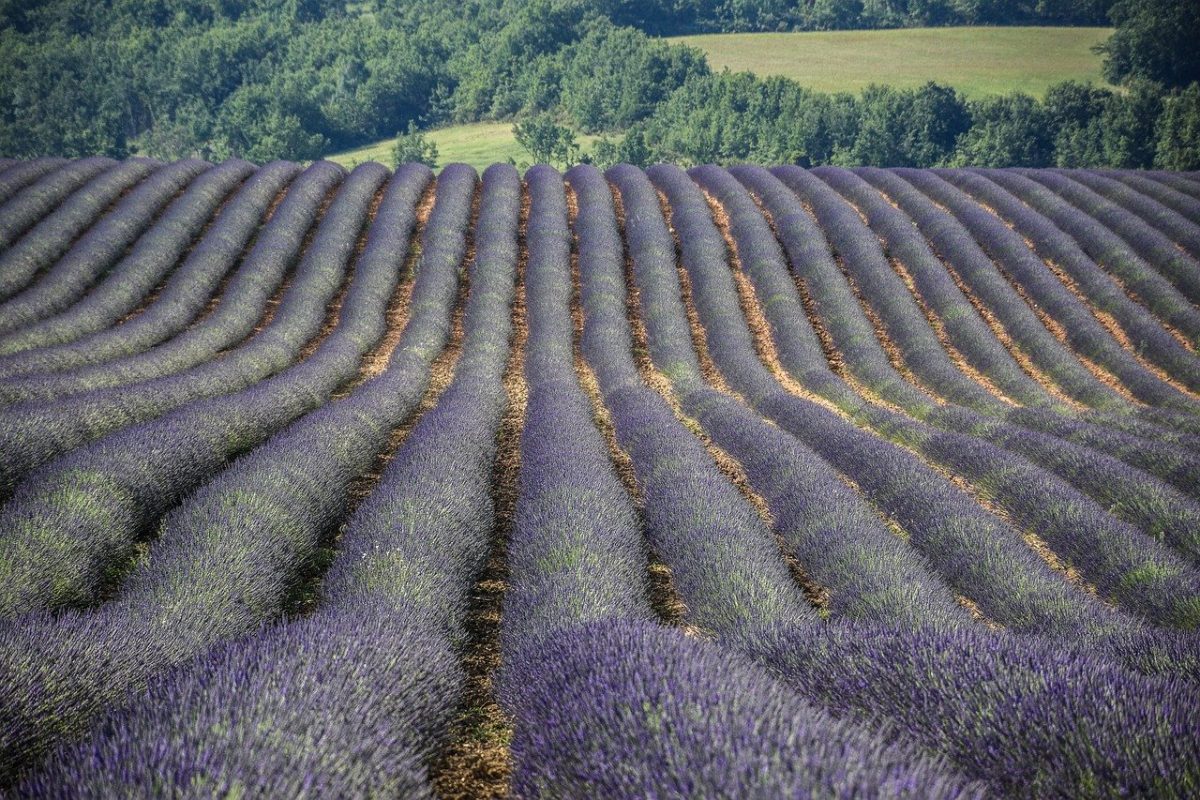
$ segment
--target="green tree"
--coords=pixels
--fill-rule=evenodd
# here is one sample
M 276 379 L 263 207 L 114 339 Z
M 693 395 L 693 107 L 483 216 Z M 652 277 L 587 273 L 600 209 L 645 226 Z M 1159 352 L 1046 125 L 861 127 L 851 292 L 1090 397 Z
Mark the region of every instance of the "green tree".
M 1163 95 L 1154 85 L 1136 80 L 1128 92 L 1110 97 L 1106 103 L 1099 123 L 1104 151 L 1103 166 L 1124 169 L 1138 169 L 1151 167 L 1154 159 L 1156 142 L 1156 124 L 1163 108 Z
M 395 168 L 406 163 L 421 163 L 433 168 L 437 167 L 438 151 L 436 143 L 429 141 L 421 132 L 417 131 L 414 123 L 410 121 L 406 133 L 398 134 L 392 149 L 392 163 Z
M 1105 162 L 1104 134 L 1101 122 L 1105 109 L 1113 96 L 1113 92 L 1088 84 L 1070 81 L 1051 86 L 1042 104 L 1052 129 L 1054 156 L 1054 163 L 1060 167 L 1078 168 L 1103 166 Z
M 564 109 L 584 132 L 623 129 L 649 115 L 656 105 L 694 76 L 708 75 L 709 69 L 702 52 L 691 48 L 671 45 L 629 28 L 616 28 L 604 20 L 594 24 L 583 39 L 563 52 L 561 72 L 561 102 Z
M 953 88 L 940 86 L 931 82 L 915 90 L 900 90 L 877 86 L 868 87 L 858 102 L 859 125 L 853 145 L 839 156 L 838 160 L 850 164 L 916 167 L 944 164 L 955 150 L 959 137 L 970 127 L 971 121 L 966 104 Z
M 970 106 L 972 126 L 961 138 L 952 162 L 957 166 L 1005 167 L 1042 167 L 1052 163 L 1053 143 L 1048 116 L 1043 108 L 1033 97 L 1020 93 L 975 101 Z
M 1159 120 L 1154 166 L 1161 169 L 1176 170 L 1200 170 L 1200 83 L 1193 83 L 1183 91 L 1165 99 L 1163 112 Z
M 573 132 L 568 128 L 557 123 L 550 114 L 540 114 L 514 125 L 513 130 L 516 141 L 529 153 L 536 163 L 544 163 L 566 168 L 578 162 L 581 154 Z
M 1110 18 L 1117 29 L 1109 40 L 1098 46 L 1097 50 L 1105 55 L 1104 68 L 1105 77 L 1113 83 L 1134 79 L 1150 80 L 1171 87 L 1183 87 L 1200 79 L 1200 4 L 1194 0 L 1119 0 L 1110 10 Z

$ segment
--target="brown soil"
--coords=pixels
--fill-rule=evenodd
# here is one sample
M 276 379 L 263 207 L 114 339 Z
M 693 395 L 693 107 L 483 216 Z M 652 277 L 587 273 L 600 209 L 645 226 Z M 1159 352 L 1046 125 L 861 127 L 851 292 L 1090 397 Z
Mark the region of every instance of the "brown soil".
M 908 367 L 902 350 L 891 337 L 882 319 L 876 312 L 874 308 L 866 298 L 857 281 L 850 272 L 841 255 L 834 253 L 834 262 L 838 267 L 874 332 L 875 336 L 893 369 L 897 372 L 908 382 L 939 404 L 944 404 L 946 400 L 931 387 L 926 384 Z
M 113 325 L 120 325 L 142 314 L 146 308 L 155 302 L 178 268 L 184 264 L 191 255 L 196 247 L 207 235 L 214 224 L 243 187 L 245 180 L 235 187 L 224 197 L 204 224 L 199 232 L 177 260 L 175 266 L 165 274 L 163 278 L 142 298 L 136 307 L 118 319 Z M 279 192 L 273 202 L 277 202 L 283 192 Z M 96 287 L 92 287 L 88 289 L 89 293 Z
M 519 228 L 518 284 L 513 309 L 513 340 L 503 379 L 508 405 L 497 437 L 497 452 L 492 471 L 492 494 L 495 512 L 488 562 L 471 595 L 466 626 L 468 636 L 463 662 L 468 682 L 446 744 L 430 768 L 432 784 L 437 797 L 447 800 L 474 800 L 478 798 L 503 798 L 509 795 L 511 769 L 509 746 L 512 736 L 512 722 L 495 700 L 494 677 L 501 664 L 499 637 L 508 572 L 505 550 L 512 533 L 519 490 L 520 441 L 528 395 L 524 378 L 524 356 L 527 333 L 524 278 L 527 264 L 526 231 L 529 212 L 529 193 L 523 190 Z
M 283 297 L 292 284 L 297 268 L 307 254 L 321 222 L 335 198 L 341 184 L 331 189 L 324 198 L 307 231 L 293 263 L 288 267 L 282 282 L 265 303 L 263 312 L 249 339 L 258 334 L 272 322 Z M 226 281 L 223 281 L 220 292 L 211 300 L 207 309 L 192 322 L 192 326 L 205 318 L 217 308 L 225 293 Z M 220 356 L 241 343 L 237 343 L 219 352 Z
M 1018 405 L 1009 397 L 989 378 L 972 365 L 951 341 L 940 315 L 929 306 L 906 267 L 896 258 L 892 257 L 888 259 L 894 271 L 901 279 L 929 324 L 942 348 L 957 368 L 999 400 L 1009 405 Z
M 466 274 L 460 281 L 453 311 L 453 323 L 450 337 L 445 348 L 432 363 L 430 381 L 418 407 L 399 425 L 390 432 L 387 442 L 376 455 L 369 469 L 352 480 L 348 486 L 346 510 L 341 523 L 324 548 L 324 555 L 332 559 L 357 507 L 374 491 L 387 467 L 404 441 L 425 413 L 437 405 L 438 400 L 451 382 L 455 364 L 460 354 L 463 336 L 461 320 L 469 288 Z M 319 602 L 322 569 L 317 568 L 298 592 L 293 613 L 304 614 L 315 610 Z M 349 389 L 343 388 L 332 399 L 339 399 L 349 394 Z M 472 216 L 469 231 L 473 230 L 476 217 Z M 372 219 L 377 207 L 377 202 L 372 208 Z
M 1034 364 L 1023 348 L 1012 339 L 1004 326 L 990 309 L 971 291 L 950 261 L 935 251 L 951 279 L 980 315 L 996 337 L 1023 370 L 1045 390 L 1058 401 L 1075 410 L 1086 410 L 1086 406 L 1065 394 L 1054 379 Z M 949 216 L 953 217 L 953 211 L 930 197 L 926 197 L 928 201 Z M 997 260 L 988 257 L 995 271 L 1011 284 Z M 930 249 L 934 250 L 933 243 L 928 241 Z
M 1165 372 L 1162 368 L 1145 358 L 1133 344 L 1122 326 L 1111 314 L 1092 305 L 1074 279 L 1069 276 L 1062 267 L 1049 258 L 1043 260 L 1047 267 L 1067 289 L 1071 294 L 1075 296 L 1109 334 L 1144 368 L 1160 380 L 1170 385 L 1187 396 L 1200 399 L 1200 396 Z M 1155 319 L 1159 324 L 1188 350 L 1193 351 L 1192 346 L 1180 332 Z M 1137 301 L 1114 276 L 1110 275 L 1132 300 Z M 1149 310 L 1145 309 L 1146 315 L 1152 316 Z
M 985 510 L 998 517 L 1008 525 L 1015 528 L 1005 512 L 984 496 L 982 492 L 962 478 L 929 461 L 919 452 L 905 444 L 888 440 L 892 445 L 909 452 L 922 463 L 966 493 Z M 819 402 L 848 421 L 855 423 L 844 411 L 814 395 L 787 376 L 782 364 L 776 359 L 774 347 L 760 347 L 759 354 L 765 365 L 789 392 L 803 398 Z M 757 306 L 757 299 L 752 292 L 746 294 L 739 292 L 739 299 L 757 341 L 760 336 L 769 337 L 769 329 Z M 908 542 L 909 536 L 900 525 L 875 508 L 877 514 L 883 518 L 892 532 Z M 723 230 L 730 250 L 731 263 L 737 272 L 741 271 L 737 263 L 737 255 L 727 231 Z M 1051 551 L 1043 544 L 1043 550 L 1037 554 L 1043 558 Z M 1066 573 L 1065 568 L 1059 570 L 1070 581 L 1075 575 Z M 689 322 L 695 325 L 699 324 L 689 312 Z M 691 296 L 685 293 L 685 302 L 691 305 Z M 851 283 L 852 289 L 858 294 L 857 288 Z M 1076 584 L 1086 590 L 1086 585 Z M 979 619 L 986 620 L 981 613 Z M 867 501 L 873 509 L 875 505 Z M 722 217 L 713 216 L 719 221 Z M 716 202 L 710 198 L 710 203 Z
M 421 255 L 421 243 L 436 197 L 436 180 L 431 180 L 424 190 L 415 210 L 415 222 L 404 263 L 399 272 L 399 278 L 385 313 L 387 325 L 384 336 L 364 357 L 356 380 L 335 394 L 335 398 L 343 396 L 365 381 L 377 376 L 385 370 L 393 353 L 398 345 L 408 321 L 412 295 L 415 285 L 416 266 Z
M 328 305 L 322 325 L 316 336 L 302 347 L 296 359 L 297 363 L 310 357 L 338 326 L 341 316 L 341 308 L 358 272 L 361 254 L 365 248 L 367 238 L 386 187 L 382 185 L 376 192 L 368 211 L 368 217 L 362 226 L 356 241 L 355 247 L 348 259 L 342 280 L 334 297 Z M 273 315 L 278 308 L 271 310 Z
M 619 444 L 611 416 L 606 406 L 595 375 L 583 358 L 580 345 L 585 318 L 580 295 L 580 274 L 578 258 L 578 236 L 576 232 L 577 197 L 573 189 L 568 187 L 568 206 L 572 235 L 571 265 L 573 289 L 571 310 L 574 330 L 573 345 L 576 369 L 581 385 L 591 401 L 595 423 L 605 440 L 614 469 L 633 500 L 641 529 L 645 529 L 643 515 L 644 497 L 638 484 L 632 460 Z M 643 539 L 647 560 L 647 598 L 653 611 L 664 624 L 679 628 L 687 635 L 702 636 L 701 630 L 687 622 L 688 608 L 675 587 L 671 570 L 648 540 Z M 619 194 L 610 186 L 620 231 L 624 232 L 624 212 Z M 642 353 L 635 356 L 641 368 L 643 362 L 649 362 L 644 328 L 641 343 L 634 348 Z M 632 281 L 631 262 L 626 250 L 625 263 L 627 281 Z M 656 374 L 652 379 L 653 384 L 665 385 L 665 379 Z M 627 291 L 626 309 L 629 314 L 630 297 Z
M 274 199 L 253 235 L 247 242 L 246 246 L 228 271 L 221 277 L 211 299 L 189 324 L 189 328 L 198 324 L 213 313 L 216 309 L 225 293 L 227 288 L 247 254 L 251 252 L 256 244 L 261 233 L 274 216 L 277 209 L 285 198 L 291 185 L 280 190 Z M 332 198 L 326 197 L 326 207 Z M 139 310 L 144 312 L 147 303 Z
M 984 615 L 978 604 L 965 596 L 960 594 L 955 594 L 955 599 L 960 605 L 966 609 L 974 620 L 983 624 L 993 630 L 1003 630 L 1003 626 L 999 623 L 991 619 Z
M 999 274 L 1006 279 L 1023 301 L 1027 304 L 1050 333 L 1064 345 L 1097 380 L 1107 386 L 1132 405 L 1143 405 L 1116 376 L 1103 367 L 1076 350 L 1071 343 L 1064 326 L 1052 317 L 1031 298 L 1022 286 L 997 264 Z M 1092 310 L 1092 306 L 1082 296 L 1078 288 L 1064 271 L 1050 259 L 1043 257 L 1034 242 L 1020 233 L 1012 223 L 991 206 L 976 199 L 980 206 L 1011 230 L 1020 235 L 1029 251 L 1045 264 L 1047 268 L 1061 280 L 1065 278 L 1069 281 L 1063 284 L 1083 303 L 1085 308 Z
M 657 372 L 647 355 L 638 366 L 643 375 L 652 374 L 650 385 L 659 390 L 679 420 L 699 439 L 718 468 L 750 504 L 770 532 L 780 554 L 793 578 L 813 606 L 825 613 L 829 610 L 829 590 L 811 578 L 776 529 L 774 518 L 764 497 L 754 490 L 740 462 L 711 439 L 696 420 L 686 415 L 664 376 Z M 694 303 L 689 276 L 682 264 L 681 248 L 671 218 L 672 211 L 665 197 L 659 193 L 660 204 L 676 244 L 676 268 L 694 345 L 706 380 L 718 390 L 742 400 L 723 380 L 708 351 L 705 332 Z M 740 268 L 734 243 L 728 231 L 728 220 L 723 208 L 706 193 L 706 197 L 717 218 L 731 256 L 731 270 L 741 292 L 751 286 Z M 648 353 L 646 334 L 637 305 L 627 309 L 638 345 L 637 350 Z M 632 269 L 627 255 L 626 284 L 633 286 Z M 764 345 L 774 351 L 768 328 Z M 755 323 L 765 326 L 767 320 L 760 318 Z M 620 223 L 624 229 L 623 213 Z

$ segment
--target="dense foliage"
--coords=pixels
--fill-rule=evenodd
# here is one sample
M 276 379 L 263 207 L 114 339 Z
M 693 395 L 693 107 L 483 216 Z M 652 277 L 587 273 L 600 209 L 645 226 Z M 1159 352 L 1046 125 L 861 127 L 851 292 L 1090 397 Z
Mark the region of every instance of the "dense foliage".
M 896 166 L 1079 166 L 1195 168 L 1200 162 L 1200 99 L 1187 86 L 1198 78 L 1192 42 L 1199 34 L 1194 4 L 1176 0 L 1116 4 L 1111 11 L 1119 30 L 1107 46 L 1109 79 L 1135 82 L 1129 93 L 1072 85 L 1059 86 L 1042 102 L 1018 94 L 968 102 L 946 86 L 907 91 L 873 88 L 858 97 L 813 93 L 786 79 L 712 74 L 701 52 L 649 36 L 693 31 L 790 30 L 927 25 L 1104 22 L 1108 7 L 1097 0 L 1050 0 L 1016 3 L 939 0 L 779 2 L 775 0 L 664 0 L 648 4 L 608 0 L 474 0 L 467 9 L 449 0 L 425 3 L 257 0 L 253 2 L 119 2 L 82 6 L 74 0 L 44 4 L 0 4 L 0 153 L 13 156 L 84 155 L 274 159 L 307 159 L 401 133 L 396 162 L 437 160 L 414 129 L 447 122 L 548 117 L 540 132 L 604 133 L 592 157 L 601 164 L 666 160 L 694 163 L 740 161 Z M 570 143 L 533 139 L 533 160 L 569 165 L 583 157 Z

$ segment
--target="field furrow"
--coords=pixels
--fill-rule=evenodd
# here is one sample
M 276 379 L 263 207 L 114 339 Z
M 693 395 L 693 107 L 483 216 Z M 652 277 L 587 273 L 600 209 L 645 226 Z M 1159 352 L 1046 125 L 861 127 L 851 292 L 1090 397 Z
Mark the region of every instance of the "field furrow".
M 0 792 L 32 797 L 743 797 L 1193 797 L 1200 789 L 1200 276 L 1200 190 L 1187 172 L 673 166 L 491 168 L 315 164 L 87 159 L 0 162 Z

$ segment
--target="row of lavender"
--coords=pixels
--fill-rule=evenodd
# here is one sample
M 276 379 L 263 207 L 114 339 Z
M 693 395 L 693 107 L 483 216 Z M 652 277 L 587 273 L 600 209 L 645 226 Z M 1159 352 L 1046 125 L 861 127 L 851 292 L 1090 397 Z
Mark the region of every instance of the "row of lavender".
M 802 793 L 961 796 L 983 791 L 1187 793 L 1195 787 L 1195 639 L 1163 629 L 1196 627 L 1194 465 L 1186 368 L 1134 366 L 1171 390 L 1157 406 L 1137 405 L 1077 365 L 1052 374 L 1085 373 L 1107 391 L 1082 415 L 1005 362 L 978 322 L 938 325 L 971 316 L 934 268 L 938 255 L 966 275 L 975 241 L 939 239 L 952 219 L 885 185 L 935 247 L 924 244 L 847 173 L 681 171 L 616 169 L 607 177 L 583 168 L 567 177 L 579 211 L 571 224 L 561 179 L 545 168 L 529 173 L 527 405 L 502 642 L 501 695 L 517 723 L 515 788 L 528 795 Z M 67 744 L 23 785 L 28 793 L 136 791 L 168 773 L 189 793 L 419 793 L 463 680 L 457 666 L 467 594 L 489 551 L 492 471 L 517 250 L 518 176 L 496 167 L 477 190 L 470 170 L 447 169 L 422 244 L 410 320 L 383 376 L 326 406 L 379 337 L 427 171 L 365 168 L 347 179 L 313 236 L 267 331 L 212 362 L 250 331 L 231 332 L 225 346 L 174 350 L 129 388 L 87 389 L 67 413 L 45 400 L 12 408 L 14 499 L 3 509 L 7 661 L 5 770 L 13 776 L 134 691 L 141 702 L 105 716 L 82 745 Z M 22 291 L 13 305 L 44 321 L 14 331 L 11 363 L 93 337 L 122 312 L 54 303 L 91 281 L 119 306 L 124 280 L 157 283 L 247 167 L 185 165 L 207 181 L 173 179 L 177 200 L 149 181 L 125 198 L 162 196 L 103 235 L 150 229 L 129 254 L 45 261 L 45 313 Z M 443 344 L 468 231 L 475 235 L 463 345 L 454 383 L 408 435 L 376 490 L 345 527 L 318 613 L 270 629 L 346 514 L 349 487 L 415 406 Z M 570 318 L 572 229 L 579 265 L 582 348 L 638 482 L 633 499 L 615 477 L 575 372 Z M 201 239 L 161 292 L 191 273 L 220 276 L 219 233 L 254 216 L 296 171 L 260 169 Z M 669 566 L 687 623 L 715 645 L 656 626 L 644 583 L 648 547 Z M 1036 529 L 1120 611 L 1069 585 L 1020 541 L 1022 528 Z M 765 363 L 729 265 L 747 274 L 779 355 Z M 626 311 L 626 277 L 637 286 L 652 367 L 635 363 Z M 721 475 L 704 443 L 737 459 L 768 511 L 758 510 Z M 301 244 L 294 221 L 259 258 L 275 257 L 275 287 Z M 950 340 L 998 392 L 983 392 L 949 361 L 934 371 Z M 79 425 L 81 450 L 55 440 L 54 421 L 91 413 L 104 422 Z M 865 288 L 891 274 L 889 253 L 912 275 L 913 295 Z M 334 331 L 304 353 L 340 283 L 345 286 Z M 1019 634 L 991 633 L 969 618 L 956 593 Z M 815 219 L 847 243 L 803 253 Z M 808 302 L 848 371 L 826 369 L 829 346 L 808 323 Z M 163 518 L 150 558 L 131 573 L 123 565 Z M 849 207 L 828 186 L 884 219 L 830 221 Z M 789 559 L 822 591 L 815 610 L 787 568 Z M 250 759 L 245 743 L 267 731 L 271 757 Z M 899 359 L 878 348 L 873 321 L 902 346 Z M 1172 255 L 1147 248 L 1146 269 L 1167 271 Z M 329 708 L 347 709 L 344 729 L 323 731 Z M 665 397 L 644 382 L 649 368 L 668 378 Z M 893 296 L 918 298 L 907 307 L 863 309 Z M 982 508 L 955 481 L 968 484 L 1006 519 Z M 1159 325 L 1188 353 L 1181 325 Z M 211 729 L 238 731 L 213 749 Z M 1138 198 L 1101 186 L 1130 207 Z M 376 222 L 361 232 L 372 198 Z M 719 229 L 710 202 L 729 218 Z
M 687 620 L 717 647 L 646 622 L 645 589 L 633 581 L 636 537 L 628 531 L 629 508 L 611 469 L 603 470 L 603 445 L 570 367 L 567 246 L 555 239 L 556 264 L 538 266 L 536 303 L 531 301 L 531 345 L 549 353 L 529 379 L 531 399 L 544 383 L 555 399 L 531 404 L 529 461 L 522 460 L 522 504 L 571 493 L 569 522 L 519 526 L 510 548 L 513 571 L 505 617 L 507 661 L 500 690 L 517 721 L 515 788 L 528 796 L 808 796 L 963 796 L 978 792 L 1040 796 L 1123 795 L 1185 796 L 1197 786 L 1195 638 L 1146 629 L 1144 622 L 1095 603 L 1054 574 L 1017 577 L 1058 599 L 1029 603 L 1034 619 L 1010 632 L 988 631 L 948 601 L 956 564 L 934 552 L 870 550 L 871 536 L 841 541 L 833 507 L 804 517 L 806 492 L 781 497 L 778 479 L 786 462 L 789 487 L 820 491 L 832 466 L 793 438 L 787 463 L 752 415 L 734 429 L 740 406 L 706 385 L 695 356 L 676 279 L 674 249 L 655 189 L 668 199 L 691 297 L 716 363 L 748 400 L 773 409 L 779 427 L 791 432 L 806 400 L 788 403 L 745 366 L 756 361 L 745 323 L 717 315 L 739 313 L 732 291 L 720 292 L 725 247 L 696 185 L 678 170 L 655 167 L 649 175 L 623 167 L 609 173 L 622 203 L 632 269 L 653 356 L 685 412 L 692 409 L 706 432 L 734 430 L 754 443 L 742 449 L 751 464 L 756 446 L 780 459 L 772 470 L 748 471 L 752 486 L 773 500 L 771 521 L 785 552 L 807 537 L 825 546 L 798 547 L 799 559 L 837 598 L 827 622 L 805 604 L 767 530 L 716 471 L 661 396 L 639 378 L 626 318 L 621 244 L 608 183 L 595 171 L 580 167 L 567 176 L 576 198 L 583 353 L 594 370 L 617 438 L 635 473 L 646 544 L 668 564 Z M 853 579 L 882 552 L 892 557 L 917 596 L 903 614 L 888 614 Z M 530 191 L 548 193 L 548 211 L 560 220 L 566 212 L 554 178 L 535 172 Z M 842 514 L 870 518 L 862 498 L 850 495 Z M 996 529 L 995 538 L 1019 548 L 1019 533 Z M 585 554 L 577 544 L 581 528 L 595 545 Z M 781 715 L 789 721 L 785 739 L 776 726 Z M 868 721 L 882 736 L 854 727 Z

